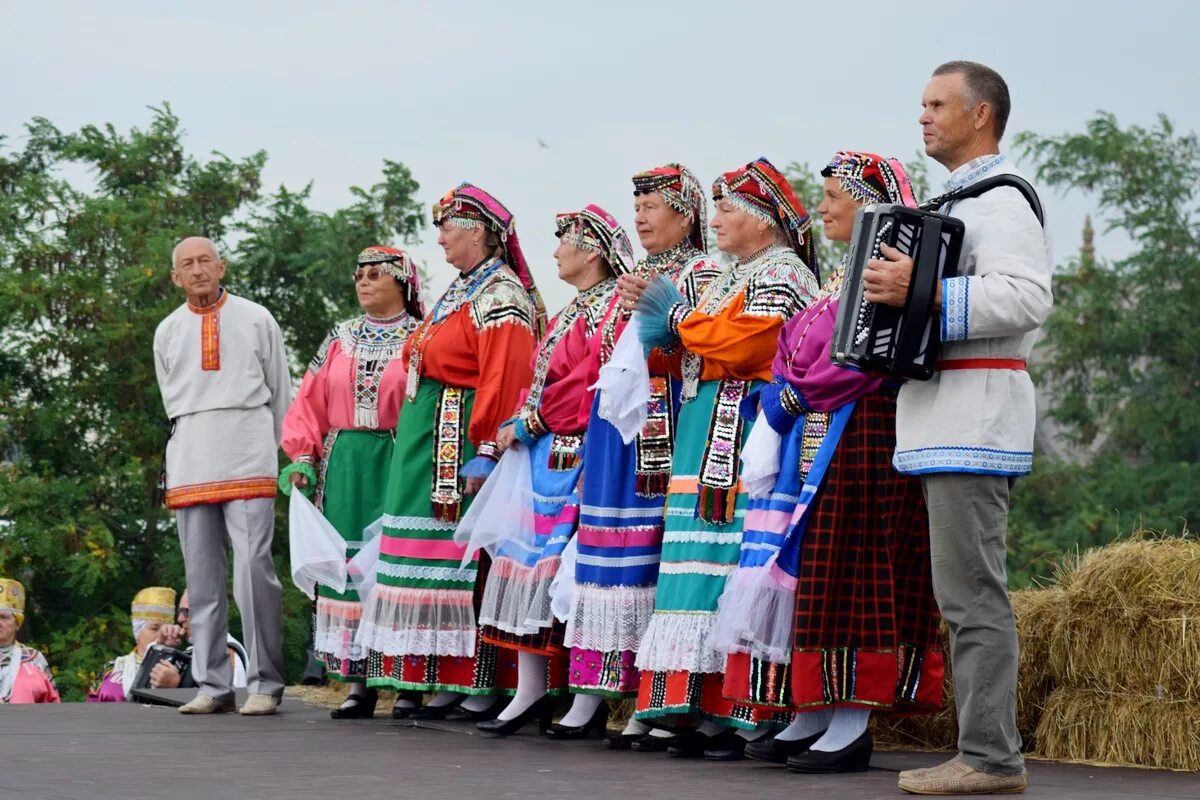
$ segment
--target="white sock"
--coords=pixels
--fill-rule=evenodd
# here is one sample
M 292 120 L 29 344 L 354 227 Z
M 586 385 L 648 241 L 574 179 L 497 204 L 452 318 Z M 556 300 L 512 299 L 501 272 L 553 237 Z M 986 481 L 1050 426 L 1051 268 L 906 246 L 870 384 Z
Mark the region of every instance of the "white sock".
M 840 750 L 851 744 L 866 731 L 870 716 L 870 709 L 846 707 L 838 707 L 834 711 L 829 727 L 825 733 L 810 749 L 831 752 Z
M 605 700 L 602 696 L 583 694 L 576 694 L 571 707 L 567 714 L 558 723 L 569 727 L 579 727 L 588 723 Z
M 635 718 L 631 717 L 628 723 L 622 731 L 622 736 L 645 735 L 648 733 L 653 735 L 655 729 L 651 729 L 649 726 Z
M 498 715 L 498 719 L 502 721 L 513 719 L 545 695 L 547 690 L 546 681 L 547 657 L 524 651 L 518 651 L 518 682 L 516 694 L 512 700 Z
M 363 697 L 368 695 L 370 691 L 366 685 L 362 683 L 351 683 L 350 696 L 355 697 Z
M 727 730 L 728 726 L 724 726 L 712 721 L 704 721 L 697 729 L 697 733 L 709 738 L 720 734 Z
M 418 704 L 401 692 L 398 692 L 393 705 L 394 708 L 407 709 L 411 709 L 416 708 Z
M 737 735 L 749 742 L 755 741 L 768 735 L 767 731 L 758 729 L 743 729 L 739 728 L 735 731 Z
M 793 741 L 816 735 L 826 730 L 829 726 L 832 713 L 830 709 L 820 709 L 809 711 L 803 711 L 796 713 L 793 722 L 786 728 L 776 735 L 776 739 L 783 741 Z
M 466 710 L 476 712 L 481 712 L 491 707 L 495 702 L 495 696 L 490 694 L 485 695 L 475 695 L 467 698 L 460 706 Z
M 462 698 L 462 694 L 455 692 L 439 692 L 426 704 L 430 707 L 438 707 L 452 704 L 457 702 Z
M 656 728 L 652 728 L 649 732 L 649 736 L 656 738 L 670 738 L 676 735 L 674 732 L 664 729 Z

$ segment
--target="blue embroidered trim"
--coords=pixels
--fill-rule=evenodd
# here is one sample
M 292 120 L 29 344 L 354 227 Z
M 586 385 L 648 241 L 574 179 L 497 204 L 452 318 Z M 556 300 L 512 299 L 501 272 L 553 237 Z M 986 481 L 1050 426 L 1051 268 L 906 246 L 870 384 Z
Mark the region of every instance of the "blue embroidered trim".
M 995 154 L 975 159 L 955 171 L 959 175 L 952 174 L 945 184 L 946 191 L 952 191 L 971 184 L 985 176 L 993 170 L 1006 162 L 1006 156 L 1002 154 Z
M 965 276 L 943 279 L 942 288 L 942 320 L 941 327 L 942 341 L 962 341 L 968 339 L 969 329 L 969 278 Z
M 907 474 L 920 474 L 942 472 L 958 472 L 980 474 L 1011 475 L 1024 475 L 1032 470 L 1033 451 L 1013 451 L 985 448 L 942 446 L 899 451 L 894 454 L 893 464 L 897 471 Z

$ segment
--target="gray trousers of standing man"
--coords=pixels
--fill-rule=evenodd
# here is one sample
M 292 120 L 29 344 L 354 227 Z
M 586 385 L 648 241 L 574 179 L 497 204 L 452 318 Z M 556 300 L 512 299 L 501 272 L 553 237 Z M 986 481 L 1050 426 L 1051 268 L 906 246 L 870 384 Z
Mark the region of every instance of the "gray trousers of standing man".
M 1016 692 L 1019 648 L 1014 617 L 1008 593 L 1006 567 L 1006 537 L 1012 477 L 958 473 L 938 473 L 921 476 L 929 515 L 933 589 L 942 614 L 948 625 L 959 734 L 959 752 L 964 762 L 973 769 L 1002 774 L 1018 774 L 1024 769 L 1020 736 L 1016 724 Z
M 231 547 L 234 555 L 234 596 L 241 614 L 245 647 L 248 655 L 247 691 L 281 697 L 284 689 L 282 669 L 282 587 L 276 575 L 271 553 L 274 521 L 274 499 L 260 498 L 178 508 L 176 514 L 185 567 L 190 604 L 193 650 L 192 673 L 201 693 L 223 700 L 233 701 L 232 670 L 225 641 L 228 630 L 228 554 Z

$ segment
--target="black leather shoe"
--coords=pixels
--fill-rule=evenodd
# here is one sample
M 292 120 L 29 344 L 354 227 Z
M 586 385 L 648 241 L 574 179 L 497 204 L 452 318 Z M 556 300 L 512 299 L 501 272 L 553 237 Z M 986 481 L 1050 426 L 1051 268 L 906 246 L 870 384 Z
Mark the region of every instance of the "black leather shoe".
M 539 724 L 539 732 L 544 734 L 549 727 L 554 707 L 554 698 L 544 695 L 515 717 L 508 720 L 495 719 L 479 722 L 476 726 L 481 732 L 500 737 L 507 736 L 515 733 L 526 724 L 536 718 Z
M 416 709 L 411 714 L 411 718 L 415 720 L 444 720 L 456 709 L 457 709 L 466 697 L 465 695 L 458 699 L 449 703 L 438 705 L 426 705 Z
M 546 734 L 548 738 L 560 740 L 576 740 L 589 738 L 591 731 L 595 730 L 599 737 L 604 737 L 608 715 L 608 708 L 607 703 L 601 703 L 592 716 L 583 726 L 565 726 L 558 723 L 552 724 Z
M 392 719 L 401 720 L 414 716 L 421 708 L 422 696 L 419 692 L 401 692 L 397 694 L 396 701 L 391 710 L 391 715 Z M 412 705 L 399 705 L 402 700 L 408 700 Z
M 496 718 L 500 711 L 502 711 L 511 698 L 500 696 L 495 699 L 493 703 L 484 709 L 476 711 L 463 707 L 460 708 L 461 712 L 469 719 L 476 722 L 492 720 Z
M 678 736 L 665 737 L 653 736 L 648 733 L 635 738 L 629 745 L 631 750 L 639 752 L 662 752 L 668 750 L 678 740 Z
M 735 731 L 731 729 L 707 740 L 703 752 L 704 759 L 712 761 L 735 761 L 743 759 L 747 741 Z
M 634 734 L 626 734 L 623 733 L 619 734 L 606 736 L 605 747 L 611 750 L 626 750 L 631 749 L 634 743 L 642 738 L 645 734 L 638 733 Z
M 710 738 L 693 729 L 678 735 L 673 743 L 666 748 L 668 756 L 678 758 L 699 758 L 704 755 L 704 751 L 709 744 Z
M 378 699 L 378 692 L 374 690 L 369 690 L 362 694 L 350 694 L 339 708 L 331 710 L 330 715 L 332 719 L 347 719 L 370 718 L 374 716 L 374 712 Z
M 874 742 L 868 729 L 854 741 L 841 750 L 830 752 L 811 750 L 789 757 L 786 762 L 788 769 L 794 772 L 808 774 L 840 773 L 868 771 Z
M 781 764 L 786 764 L 789 757 L 805 752 L 824 734 L 823 732 L 796 740 L 780 740 L 773 737 L 767 737 L 748 743 L 745 749 L 745 755 L 752 759 Z

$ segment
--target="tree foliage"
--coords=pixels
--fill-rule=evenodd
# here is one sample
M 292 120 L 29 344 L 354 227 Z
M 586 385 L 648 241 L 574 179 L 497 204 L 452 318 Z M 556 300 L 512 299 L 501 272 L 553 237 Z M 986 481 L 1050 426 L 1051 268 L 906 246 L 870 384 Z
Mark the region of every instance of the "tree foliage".
M 1019 579 L 1045 575 L 1047 562 L 1059 551 L 1101 543 L 1142 526 L 1165 531 L 1184 531 L 1200 512 L 1200 324 L 1194 312 L 1200 305 L 1200 222 L 1197 218 L 1197 191 L 1200 186 L 1200 143 L 1194 133 L 1179 135 L 1165 116 L 1153 128 L 1122 127 L 1111 113 L 1098 113 L 1081 132 L 1052 136 L 1023 133 L 1016 140 L 1044 185 L 1060 190 L 1089 192 L 1107 229 L 1126 236 L 1133 250 L 1115 262 L 1096 258 L 1088 246 L 1059 270 L 1054 283 L 1055 307 L 1045 326 L 1034 376 L 1053 398 L 1049 415 L 1063 426 L 1066 437 L 1084 453 L 1076 464 L 1040 459 L 1033 476 L 1019 483 L 1013 518 L 1011 565 Z
M 297 364 L 304 364 L 330 326 L 357 308 L 349 279 L 355 253 L 367 244 L 414 240 L 419 224 L 415 182 L 403 164 L 385 162 L 382 181 L 369 189 L 355 189 L 351 206 L 328 215 L 308 208 L 309 187 L 295 193 L 283 188 L 265 202 L 261 198 L 262 150 L 237 160 L 215 152 L 205 159 L 186 153 L 179 119 L 165 106 L 153 110 L 148 128 L 125 131 L 89 125 L 67 134 L 40 117 L 28 123 L 22 149 L 0 137 L 0 330 L 6 345 L 0 353 L 0 521 L 0 572 L 25 582 L 31 602 L 24 636 L 46 649 L 68 699 L 78 699 L 104 661 L 132 647 L 127 613 L 133 593 L 146 584 L 182 586 L 182 565 L 172 520 L 157 502 L 155 489 L 168 430 L 154 375 L 151 347 L 155 325 L 184 299 L 169 279 L 171 249 L 180 238 L 200 233 L 224 244 L 236 238 L 228 278 L 231 289 L 261 302 L 276 313 Z M 302 656 L 308 618 L 308 603 L 292 588 L 286 599 L 289 670 L 294 673 Z M 277 526 L 276 552 L 286 553 L 286 524 Z M 87 179 L 66 179 L 85 171 Z

